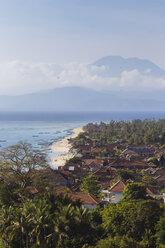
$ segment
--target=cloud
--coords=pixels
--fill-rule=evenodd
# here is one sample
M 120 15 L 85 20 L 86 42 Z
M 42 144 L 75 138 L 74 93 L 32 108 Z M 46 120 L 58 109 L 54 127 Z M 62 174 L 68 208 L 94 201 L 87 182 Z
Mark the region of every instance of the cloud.
M 146 90 L 165 89 L 165 78 L 154 78 L 148 74 L 141 74 L 138 70 L 126 71 L 122 72 L 120 77 L 104 77 L 104 71 L 107 69 L 103 66 L 101 67 L 92 65 L 85 63 L 79 63 L 71 62 L 66 64 L 48 63 L 39 63 L 33 64 L 24 62 L 16 61 L 9 62 L 0 64 L 0 94 L 6 94 L 10 95 L 21 94 L 29 93 L 39 91 L 46 90 L 59 87 L 74 86 L 81 86 L 90 88 L 98 90 L 118 90 L 122 89 L 131 90 Z

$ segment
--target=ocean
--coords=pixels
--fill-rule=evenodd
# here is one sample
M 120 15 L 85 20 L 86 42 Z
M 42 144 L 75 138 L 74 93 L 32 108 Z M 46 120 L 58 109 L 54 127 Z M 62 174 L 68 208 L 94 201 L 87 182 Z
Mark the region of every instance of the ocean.
M 85 125 L 90 122 L 94 123 L 105 122 L 107 123 L 111 120 L 119 121 L 120 120 L 130 121 L 134 119 L 147 119 L 145 118 L 154 119 L 165 118 L 165 112 L 82 112 L 62 113 L 58 112 L 54 113 L 6 113 L 2 112 L 4 113 L 0 113 L 0 151 L 6 147 L 17 144 L 20 141 L 24 141 L 28 142 L 32 144 L 34 148 L 42 150 L 47 153 L 50 161 L 55 156 L 60 154 L 52 154 L 50 147 L 52 144 L 72 134 L 72 129 L 76 127 L 81 127 Z

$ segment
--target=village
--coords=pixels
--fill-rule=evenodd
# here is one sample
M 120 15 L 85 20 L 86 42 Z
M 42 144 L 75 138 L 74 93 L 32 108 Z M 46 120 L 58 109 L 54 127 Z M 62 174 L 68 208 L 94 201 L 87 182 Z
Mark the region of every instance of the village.
M 157 142 L 150 144 L 121 144 L 119 137 L 116 137 L 113 142 L 109 143 L 101 144 L 97 140 L 92 138 L 88 131 L 84 129 L 84 132 L 79 134 L 76 138 L 68 140 L 72 145 L 72 150 L 75 155 L 72 159 L 67 160 L 64 166 L 60 166 L 57 171 L 50 168 L 47 169 L 47 179 L 49 182 L 53 182 L 53 186 L 55 190 L 56 194 L 67 194 L 74 200 L 80 199 L 84 206 L 91 210 L 98 204 L 117 203 L 122 199 L 125 186 L 131 183 L 141 183 L 146 186 L 147 196 L 158 201 L 165 201 L 165 148 Z M 81 189 L 81 185 L 84 179 L 89 177 L 90 174 L 99 184 L 100 193 L 97 197 Z

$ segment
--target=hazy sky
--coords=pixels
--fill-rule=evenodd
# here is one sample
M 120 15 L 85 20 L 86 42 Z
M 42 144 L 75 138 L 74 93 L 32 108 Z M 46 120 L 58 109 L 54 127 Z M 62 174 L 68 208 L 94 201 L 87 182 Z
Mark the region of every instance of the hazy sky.
M 82 63 L 90 63 L 104 56 L 111 55 L 119 55 L 125 57 L 136 57 L 149 59 L 165 69 L 165 0 L 0 0 L 0 92 L 4 94 L 9 93 L 23 93 L 46 88 L 47 74 L 52 77 L 52 63 L 58 64 L 62 64 L 68 67 L 71 62 L 77 62 L 84 68 Z M 41 69 L 40 63 L 47 63 L 46 68 L 51 66 L 51 70 Z M 48 83 L 48 88 L 57 86 L 51 77 L 51 83 Z M 61 82 L 61 85 L 69 85 L 69 83 Z M 74 72 L 72 69 L 71 73 L 73 76 Z M 69 79 L 69 71 L 67 75 Z

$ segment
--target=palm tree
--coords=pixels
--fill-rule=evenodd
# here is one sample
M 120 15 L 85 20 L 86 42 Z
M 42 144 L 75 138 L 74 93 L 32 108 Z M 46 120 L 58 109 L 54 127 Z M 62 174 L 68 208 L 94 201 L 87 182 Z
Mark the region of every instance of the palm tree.
M 70 203 L 68 206 L 64 206 L 61 210 L 58 217 L 57 218 L 54 223 L 54 230 L 57 237 L 57 243 L 58 247 L 63 247 L 66 245 L 64 245 L 66 240 L 69 239 L 70 235 L 72 232 L 72 228 L 71 228 L 74 221 L 74 208 Z

